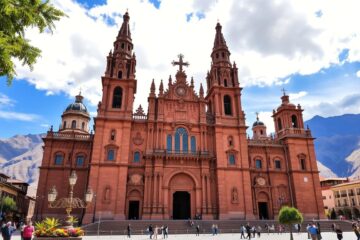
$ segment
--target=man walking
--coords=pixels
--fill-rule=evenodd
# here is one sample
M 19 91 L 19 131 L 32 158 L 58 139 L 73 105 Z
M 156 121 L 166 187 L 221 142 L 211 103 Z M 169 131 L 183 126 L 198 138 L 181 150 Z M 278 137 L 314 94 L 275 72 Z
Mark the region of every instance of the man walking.
M 310 225 L 307 230 L 308 230 L 309 233 L 312 240 L 318 240 L 318 230 L 315 224 L 316 223 L 314 223 Z
M 245 238 L 244 239 L 246 238 L 244 234 L 246 230 L 246 229 L 242 224 L 240 228 L 240 232 L 241 236 L 240 234 L 240 239 L 241 239 Z
M 130 224 L 128 224 L 127 229 L 127 237 L 130 238 L 131 238 L 131 228 Z

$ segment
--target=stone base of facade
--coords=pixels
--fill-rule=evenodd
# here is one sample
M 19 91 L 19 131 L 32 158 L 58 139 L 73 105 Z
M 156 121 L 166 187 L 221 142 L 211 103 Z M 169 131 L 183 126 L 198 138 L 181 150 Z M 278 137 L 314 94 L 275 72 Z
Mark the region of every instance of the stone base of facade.
M 55 240 L 53 239 L 60 240 L 82 240 L 82 237 L 36 237 L 32 239 L 35 240 Z

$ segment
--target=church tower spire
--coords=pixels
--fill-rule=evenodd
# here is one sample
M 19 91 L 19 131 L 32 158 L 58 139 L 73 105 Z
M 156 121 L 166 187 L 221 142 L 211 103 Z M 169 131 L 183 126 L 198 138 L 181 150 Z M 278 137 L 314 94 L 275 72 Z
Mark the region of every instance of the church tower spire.
M 218 22 L 215 28 L 216 32 L 214 42 L 213 50 L 211 55 L 213 64 L 220 64 L 224 66 L 231 66 L 230 59 L 229 61 L 230 54 L 224 37 L 222 31 L 222 26 Z

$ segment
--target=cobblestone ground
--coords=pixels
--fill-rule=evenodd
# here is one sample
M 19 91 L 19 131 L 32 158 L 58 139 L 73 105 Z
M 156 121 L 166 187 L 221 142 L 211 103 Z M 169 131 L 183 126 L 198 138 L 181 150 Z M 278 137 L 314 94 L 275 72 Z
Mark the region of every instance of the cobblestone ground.
M 199 236 L 191 235 L 169 235 L 168 240 L 218 240 L 222 239 L 231 240 L 240 240 L 240 234 L 221 234 L 214 236 L 208 234 L 204 234 Z M 250 239 L 255 240 L 290 240 L 290 234 L 262 234 L 260 238 L 256 237 Z M 117 236 L 86 236 L 82 239 L 85 240 L 123 240 L 130 239 L 125 236 Z M 337 236 L 333 233 L 322 233 L 322 240 L 337 240 Z M 343 240 L 356 240 L 355 234 L 352 232 L 345 232 L 343 235 Z M 294 233 L 294 240 L 307 240 L 307 234 L 300 234 Z M 136 240 L 146 240 L 150 237 L 146 236 L 135 235 L 130 238 Z M 12 240 L 20 240 L 20 236 L 13 236 Z M 163 239 L 162 236 L 159 236 L 158 239 L 159 240 Z

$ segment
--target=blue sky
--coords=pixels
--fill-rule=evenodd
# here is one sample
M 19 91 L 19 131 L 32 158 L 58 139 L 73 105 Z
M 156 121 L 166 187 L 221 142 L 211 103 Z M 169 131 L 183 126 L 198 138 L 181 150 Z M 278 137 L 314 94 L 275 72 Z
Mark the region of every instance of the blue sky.
M 285 88 L 294 103 L 299 103 L 305 108 L 304 115 L 306 120 L 316 115 L 327 116 L 340 115 L 346 113 L 360 113 L 360 59 L 358 45 L 359 30 L 350 26 L 344 27 L 347 17 L 352 18 L 358 15 L 341 16 L 352 7 L 344 4 L 343 9 L 335 5 L 315 5 L 310 1 L 301 2 L 306 6 L 298 9 L 285 1 L 275 6 L 267 2 L 263 8 L 278 15 L 272 15 L 270 20 L 254 5 L 250 7 L 260 14 L 254 16 L 246 9 L 238 5 L 236 0 L 229 3 L 220 3 L 216 1 L 192 1 L 175 4 L 170 0 L 150 2 L 144 1 L 131 1 L 99 0 L 93 1 L 79 0 L 77 4 L 69 0 L 64 1 L 52 1 L 62 9 L 66 9 L 69 18 L 60 22 L 54 35 L 40 36 L 36 31 L 30 30 L 28 35 L 32 42 L 43 49 L 43 56 L 32 73 L 26 67 L 18 66 L 18 77 L 9 88 L 4 78 L 0 78 L 0 138 L 6 138 L 18 134 L 43 133 L 52 125 L 57 129 L 63 111 L 81 88 L 85 97 L 85 103 L 93 116 L 96 111 L 96 104 L 101 96 L 101 77 L 104 70 L 106 54 L 111 48 L 122 19 L 121 14 L 128 8 L 130 13 L 131 29 L 138 62 L 137 68 L 138 90 L 135 106 L 139 104 L 146 105 L 151 79 L 155 78 L 157 88 L 160 81 L 176 71 L 170 64 L 179 52 L 183 53 L 191 65 L 186 71 L 189 77 L 194 76 L 196 90 L 201 82 L 205 84 L 204 76 L 210 65 L 210 54 L 215 32 L 214 27 L 219 18 L 222 24 L 224 36 L 232 53 L 231 58 L 238 63 L 240 83 L 243 87 L 242 102 L 249 126 L 255 119 L 255 112 L 260 112 L 260 117 L 272 131 L 271 111 L 280 104 L 281 89 Z M 274 16 L 281 18 L 290 17 L 281 11 L 280 7 L 292 13 L 288 24 L 290 28 L 277 27 L 278 20 L 272 23 Z M 295 26 L 307 34 L 306 38 L 302 36 L 293 39 Z M 335 14 L 342 18 L 340 27 L 330 23 Z M 235 11 L 248 19 L 237 19 L 231 12 Z M 265 31 L 267 22 L 277 31 Z M 250 5 L 256 4 L 247 0 L 240 0 Z M 308 21 L 299 21 L 297 14 Z M 149 29 L 154 32 L 149 34 Z

